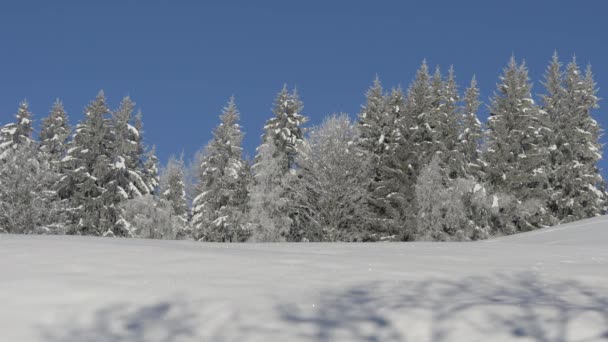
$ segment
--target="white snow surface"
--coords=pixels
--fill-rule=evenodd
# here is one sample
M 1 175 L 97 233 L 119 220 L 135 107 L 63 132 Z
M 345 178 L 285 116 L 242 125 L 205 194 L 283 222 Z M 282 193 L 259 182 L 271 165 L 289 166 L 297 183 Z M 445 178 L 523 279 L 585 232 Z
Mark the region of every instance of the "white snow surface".
M 608 341 L 608 220 L 606 216 L 493 240 L 464 243 L 264 244 L 221 244 L 190 242 L 66 236 L 34 236 L 0 235 L 0 341 L 121 342 L 232 341 Z

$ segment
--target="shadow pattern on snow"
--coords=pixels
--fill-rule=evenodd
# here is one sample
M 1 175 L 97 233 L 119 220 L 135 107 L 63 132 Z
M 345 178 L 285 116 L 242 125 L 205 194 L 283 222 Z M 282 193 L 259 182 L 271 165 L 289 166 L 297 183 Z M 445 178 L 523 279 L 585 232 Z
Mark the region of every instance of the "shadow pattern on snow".
M 56 330 L 42 329 L 43 340 L 54 342 L 165 342 L 172 342 L 180 340 L 187 340 L 195 335 L 196 328 L 195 324 L 196 314 L 188 310 L 186 304 L 179 302 L 161 302 L 156 304 L 134 308 L 123 304 L 110 306 L 96 311 L 91 322 L 78 324 L 78 318 L 74 317 L 75 319 Z
M 322 292 L 314 305 L 285 302 L 276 305 L 275 317 L 242 311 L 231 311 L 236 307 L 215 307 L 213 303 L 187 303 L 183 301 L 171 301 L 135 308 L 125 305 L 115 305 L 96 311 L 89 321 L 71 320 L 62 326 L 43 329 L 43 340 L 54 342 L 126 342 L 231 341 L 283 341 L 292 339 L 322 341 L 460 341 L 472 336 L 484 336 L 486 340 L 523 338 L 529 341 L 608 341 L 608 294 L 598 292 L 576 281 L 547 282 L 533 274 L 520 274 L 513 276 L 498 275 L 489 277 L 476 277 L 453 280 L 402 281 L 369 283 L 345 289 Z
M 433 280 L 416 282 L 376 283 L 353 287 L 343 291 L 322 293 L 315 308 L 303 308 L 293 304 L 278 306 L 282 319 L 291 325 L 308 327 L 309 332 L 300 336 L 317 341 L 351 340 L 356 341 L 386 341 L 425 340 L 434 342 L 467 340 L 467 336 L 493 336 L 509 339 L 523 338 L 536 341 L 608 341 L 608 295 L 596 292 L 576 281 L 567 281 L 546 283 L 533 274 L 519 274 L 515 276 L 474 277 L 457 280 Z

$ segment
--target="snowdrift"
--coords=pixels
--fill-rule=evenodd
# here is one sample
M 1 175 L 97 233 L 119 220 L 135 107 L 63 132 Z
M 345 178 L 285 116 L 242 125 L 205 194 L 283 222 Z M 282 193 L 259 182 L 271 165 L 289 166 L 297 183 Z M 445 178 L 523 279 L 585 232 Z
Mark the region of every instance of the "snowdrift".
M 144 341 L 149 342 L 204 341 L 604 341 L 608 339 L 608 216 L 482 242 L 459 243 L 295 244 L 210 244 L 190 242 L 81 237 L 0 235 L 0 341 L 103 342 Z

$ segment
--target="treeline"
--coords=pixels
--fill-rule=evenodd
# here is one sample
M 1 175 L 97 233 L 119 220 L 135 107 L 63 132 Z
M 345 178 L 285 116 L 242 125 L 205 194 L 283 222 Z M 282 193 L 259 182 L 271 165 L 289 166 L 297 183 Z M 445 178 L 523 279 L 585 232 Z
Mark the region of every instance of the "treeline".
M 59 100 L 43 121 L 38 140 L 33 139 L 31 115 L 25 102 L 20 105 L 15 121 L 0 129 L 0 230 L 9 233 L 74 234 L 228 242 L 255 241 L 360 241 L 473 240 L 525 231 L 604 214 L 606 207 L 606 190 L 596 162 L 601 158 L 600 127 L 590 114 L 598 106 L 597 89 L 590 67 L 583 72 L 574 59 L 564 67 L 555 54 L 543 78 L 544 92 L 535 103 L 526 66 L 511 58 L 488 105 L 491 114 L 484 126 L 477 117 L 481 104 L 475 78 L 462 93 L 458 88 L 453 67 L 444 76 L 437 67 L 432 73 L 424 61 L 408 89 L 385 90 L 377 78 L 369 90 L 357 120 L 353 122 L 347 114 L 331 114 L 319 126 L 306 128 L 299 94 L 284 87 L 275 99 L 273 115 L 266 123 L 262 141 L 252 162 L 243 159 L 241 128 L 235 98 L 231 98 L 222 112 L 212 140 L 198 153 L 192 166 L 187 168 L 182 158 L 171 158 L 160 174 L 154 150 L 144 146 L 141 113 L 135 114 L 135 104 L 126 96 L 115 111 L 109 109 L 102 91 L 85 109 L 85 118 L 72 130 Z M 193 167 L 195 182 L 187 181 L 188 175 Z

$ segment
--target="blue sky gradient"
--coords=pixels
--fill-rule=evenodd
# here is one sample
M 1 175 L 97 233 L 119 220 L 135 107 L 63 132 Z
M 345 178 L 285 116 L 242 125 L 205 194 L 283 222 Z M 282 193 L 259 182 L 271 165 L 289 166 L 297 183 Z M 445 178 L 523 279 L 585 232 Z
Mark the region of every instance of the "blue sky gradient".
M 232 94 L 236 96 L 246 137 L 244 142 L 246 154 L 252 157 L 259 142 L 264 122 L 270 117 L 273 99 L 284 83 L 297 88 L 304 102 L 304 114 L 310 117 L 310 125 L 318 124 L 330 112 L 346 112 L 355 118 L 364 100 L 364 94 L 377 73 L 387 88 L 399 85 L 407 87 L 423 59 L 446 70 L 453 64 L 462 90 L 476 74 L 484 103 L 488 103 L 502 69 L 512 54 L 527 61 L 534 84 L 534 94 L 542 93 L 541 77 L 555 49 L 566 63 L 575 53 L 581 65 L 592 64 L 602 98 L 608 98 L 608 47 L 606 43 L 608 2 L 598 1 L 249 1 L 26 1 L 0 3 L 0 124 L 12 121 L 18 104 L 23 98 L 28 100 L 37 120 L 46 116 L 55 98 L 63 101 L 73 123 L 81 119 L 84 106 L 103 88 L 112 106 L 117 106 L 123 96 L 130 95 L 143 111 L 146 143 L 157 145 L 157 152 L 163 163 L 172 154 L 184 152 L 187 160 L 210 139 L 222 108 Z M 608 125 L 604 109 L 595 110 L 595 116 L 605 129 Z M 480 116 L 485 118 L 488 110 L 484 107 Z M 601 167 L 608 170 L 608 163 L 602 161 Z

